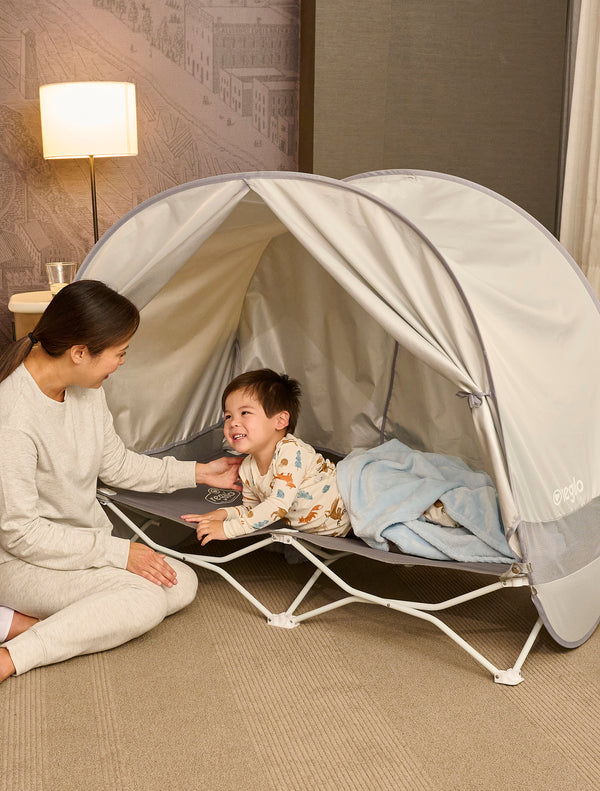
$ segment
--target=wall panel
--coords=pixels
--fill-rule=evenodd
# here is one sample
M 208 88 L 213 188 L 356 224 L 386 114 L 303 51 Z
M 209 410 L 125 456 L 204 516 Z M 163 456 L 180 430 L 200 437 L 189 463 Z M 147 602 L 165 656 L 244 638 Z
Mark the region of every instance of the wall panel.
M 442 171 L 479 182 L 503 194 L 528 210 L 548 228 L 554 228 L 561 132 L 564 58 L 568 0 L 426 0 L 315 0 L 313 171 L 338 178 L 380 168 L 410 168 Z

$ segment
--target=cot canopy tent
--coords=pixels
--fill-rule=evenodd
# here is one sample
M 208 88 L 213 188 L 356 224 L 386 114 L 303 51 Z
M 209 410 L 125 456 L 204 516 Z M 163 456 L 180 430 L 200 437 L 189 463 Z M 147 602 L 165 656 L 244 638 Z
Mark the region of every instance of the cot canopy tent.
M 127 365 L 105 387 L 117 430 L 128 446 L 143 452 L 163 452 L 196 439 L 220 448 L 220 395 L 227 382 L 240 371 L 267 366 L 301 379 L 305 396 L 297 433 L 308 442 L 341 455 L 396 437 L 414 448 L 462 457 L 473 469 L 486 470 L 496 486 L 505 533 L 516 560 L 525 563 L 534 603 L 551 635 L 563 646 L 578 646 L 593 633 L 600 615 L 600 591 L 595 581 L 600 567 L 600 423 L 595 413 L 600 387 L 600 307 L 579 269 L 558 242 L 522 209 L 481 186 L 443 174 L 415 171 L 384 171 L 340 181 L 301 173 L 246 173 L 203 179 L 161 193 L 127 214 L 100 239 L 79 270 L 78 277 L 102 280 L 130 298 L 141 309 L 142 323 L 130 346 Z

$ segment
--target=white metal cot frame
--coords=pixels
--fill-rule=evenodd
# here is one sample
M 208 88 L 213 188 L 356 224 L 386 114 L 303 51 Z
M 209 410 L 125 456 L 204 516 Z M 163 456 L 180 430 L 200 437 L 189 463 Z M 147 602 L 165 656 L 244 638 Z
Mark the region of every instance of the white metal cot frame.
M 169 494 L 161 494 L 117 491 L 101 487 L 98 491 L 98 500 L 135 534 L 133 539 L 140 538 L 156 551 L 218 574 L 230 584 L 262 614 L 270 625 L 286 628 L 294 628 L 309 619 L 346 605 L 357 602 L 375 604 L 427 621 L 439 629 L 491 674 L 496 683 L 515 686 L 523 680 L 521 669 L 542 626 L 542 619 L 538 617 L 514 664 L 509 669 L 501 669 L 484 656 L 439 617 L 437 613 L 502 589 L 529 586 L 527 570 L 523 564 L 460 563 L 453 561 L 438 561 L 397 553 L 371 549 L 358 538 L 334 538 L 305 533 L 285 528 L 266 528 L 253 534 L 257 540 L 223 556 L 199 555 L 182 552 L 156 543 L 144 532 L 156 517 L 188 525 L 179 518 L 181 514 L 192 511 L 201 513 L 214 509 L 216 503 L 206 499 L 208 487 L 198 487 Z M 350 555 L 358 555 L 382 562 L 410 566 L 431 566 L 464 570 L 496 577 L 494 582 L 445 601 L 434 603 L 385 598 L 353 587 L 331 568 L 336 561 Z M 274 614 L 222 566 L 227 563 L 277 542 L 294 547 L 315 567 L 315 571 L 285 611 Z M 298 614 L 299 609 L 322 573 L 334 582 L 347 596 L 324 606 Z M 147 522 L 139 526 L 121 509 L 124 505 L 149 516 Z

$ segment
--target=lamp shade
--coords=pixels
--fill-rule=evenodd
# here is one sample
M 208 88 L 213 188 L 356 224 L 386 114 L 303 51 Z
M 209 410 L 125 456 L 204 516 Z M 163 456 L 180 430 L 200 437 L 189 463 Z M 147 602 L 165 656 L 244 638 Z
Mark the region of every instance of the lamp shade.
M 98 157 L 110 157 L 134 155 L 138 154 L 135 94 L 135 85 L 131 83 L 107 82 L 73 82 L 40 85 L 40 106 L 42 133 L 43 155 L 45 159 L 77 158 L 91 156 Z

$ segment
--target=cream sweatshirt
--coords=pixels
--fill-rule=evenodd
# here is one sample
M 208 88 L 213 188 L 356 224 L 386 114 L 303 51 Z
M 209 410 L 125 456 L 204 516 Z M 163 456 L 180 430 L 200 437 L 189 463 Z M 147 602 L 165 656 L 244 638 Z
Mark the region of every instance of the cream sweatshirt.
M 169 492 L 182 488 L 195 486 L 195 461 L 182 462 L 170 457 L 163 459 L 152 458 L 129 451 L 115 432 L 103 389 L 87 389 L 75 386 L 67 388 L 64 403 L 54 401 L 42 393 L 24 365 L 20 365 L 0 386 L 0 564 L 18 558 L 32 564 L 52 569 L 71 570 L 107 566 L 126 568 L 130 541 L 111 536 L 112 524 L 95 498 L 98 477 L 106 484 L 134 490 Z

